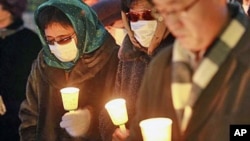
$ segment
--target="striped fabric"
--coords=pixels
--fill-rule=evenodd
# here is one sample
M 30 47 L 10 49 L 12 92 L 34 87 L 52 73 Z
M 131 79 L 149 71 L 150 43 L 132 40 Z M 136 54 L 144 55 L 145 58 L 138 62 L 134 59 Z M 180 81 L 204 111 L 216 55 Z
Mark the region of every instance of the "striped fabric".
M 212 79 L 217 72 L 220 66 L 225 60 L 230 52 L 236 45 L 245 31 L 245 27 L 241 24 L 239 19 L 237 17 L 234 19 L 232 19 L 230 23 L 218 39 L 214 43 L 209 50 L 202 59 L 200 63 L 197 68 L 193 65 L 194 57 L 190 56 L 190 52 L 189 52 L 180 46 L 176 40 L 173 51 L 172 64 L 172 82 L 171 87 L 173 102 L 174 106 L 179 117 L 182 131 L 184 131 L 186 128 L 192 114 L 192 108 L 199 97 L 203 89 L 205 89 Z M 232 39 L 232 34 L 234 36 Z

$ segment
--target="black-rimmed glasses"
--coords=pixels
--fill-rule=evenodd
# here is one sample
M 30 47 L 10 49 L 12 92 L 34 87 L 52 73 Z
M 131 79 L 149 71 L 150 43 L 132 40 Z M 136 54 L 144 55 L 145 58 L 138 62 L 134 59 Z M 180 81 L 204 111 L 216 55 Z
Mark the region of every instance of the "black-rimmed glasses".
M 75 35 L 75 33 L 73 33 L 69 36 L 64 38 L 62 38 L 58 40 L 54 39 L 50 40 L 46 40 L 47 44 L 52 45 L 54 45 L 55 41 L 57 44 L 63 45 L 69 43 Z

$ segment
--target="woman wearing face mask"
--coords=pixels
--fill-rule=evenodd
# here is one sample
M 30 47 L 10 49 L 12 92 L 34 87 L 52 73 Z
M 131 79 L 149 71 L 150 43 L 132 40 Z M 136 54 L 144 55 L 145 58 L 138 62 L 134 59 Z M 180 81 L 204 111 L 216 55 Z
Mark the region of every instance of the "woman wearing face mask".
M 100 126 L 102 137 L 104 141 L 117 141 L 124 140 L 129 133 L 129 124 L 132 119 L 135 112 L 135 105 L 139 88 L 141 84 L 141 80 L 143 79 L 144 72 L 152 58 L 162 49 L 166 47 L 173 42 L 173 37 L 168 31 L 163 21 L 155 19 L 152 14 L 153 9 L 151 5 L 145 0 L 122 0 L 122 17 L 124 21 L 124 24 L 127 30 L 128 34 L 123 41 L 118 54 L 120 60 L 118 70 L 117 76 L 116 87 L 114 97 L 122 97 L 126 99 L 127 108 L 129 120 L 126 125 L 128 130 L 125 134 L 113 125 L 105 110 L 102 112 L 102 116 L 100 118 Z
M 250 0 L 237 0 L 242 6 L 243 9 L 245 13 L 249 16 L 250 16 L 250 7 L 249 9 L 250 5 Z
M 71 141 L 97 141 L 101 140 L 98 129 L 98 117 L 100 110 L 107 101 L 107 95 L 112 93 L 118 62 L 117 53 L 118 47 L 112 37 L 101 24 L 93 10 L 79 0 L 72 0 L 68 1 L 62 0 L 49 0 L 39 6 L 35 13 L 35 21 L 38 27 L 40 36 L 43 43 L 43 49 L 34 63 L 28 81 L 26 95 L 26 100 L 22 103 L 19 116 L 22 122 L 20 128 L 21 140 L 26 141 L 34 140 L 45 141 L 60 141 L 64 140 Z M 65 87 L 76 87 L 80 89 L 79 94 L 78 107 L 75 111 L 71 112 L 66 111 L 63 106 L 60 90 Z
M 169 32 L 163 22 L 160 20 L 157 21 L 152 14 L 154 10 L 152 8 L 151 4 L 150 4 L 145 0 L 123 0 L 121 4 L 121 9 L 122 9 L 121 13 L 125 28 L 127 31 L 129 39 L 132 44 L 134 49 L 142 51 L 148 54 L 149 55 L 153 55 L 158 51 L 156 51 L 160 44 L 168 37 L 169 33 Z M 123 44 L 124 48 L 126 47 L 129 41 L 128 42 L 126 37 Z

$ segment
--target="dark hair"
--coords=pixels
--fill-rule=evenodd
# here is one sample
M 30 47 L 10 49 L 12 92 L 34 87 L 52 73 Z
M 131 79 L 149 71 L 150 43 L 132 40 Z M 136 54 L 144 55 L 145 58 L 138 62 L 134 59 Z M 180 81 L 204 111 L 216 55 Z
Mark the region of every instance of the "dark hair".
M 55 7 L 51 6 L 47 7 L 46 7 L 41 10 L 37 16 L 37 24 L 40 29 L 43 30 L 46 28 L 47 28 L 48 25 L 52 23 L 59 23 L 67 27 L 67 26 L 71 26 L 72 28 L 72 24 L 71 22 L 68 18 L 62 11 Z
M 121 3 L 121 10 L 124 12 L 129 12 L 129 10 L 131 6 L 132 3 L 137 3 L 141 1 L 135 0 L 122 0 Z M 149 4 L 153 5 L 153 4 L 152 0 L 145 0 L 149 2 Z
M 27 0 L 0 0 L 0 3 L 3 7 L 3 9 L 8 11 L 16 18 L 21 18 L 23 13 L 26 9 L 27 5 Z
M 122 0 L 121 3 L 121 10 L 125 12 L 129 12 L 129 8 L 132 0 Z

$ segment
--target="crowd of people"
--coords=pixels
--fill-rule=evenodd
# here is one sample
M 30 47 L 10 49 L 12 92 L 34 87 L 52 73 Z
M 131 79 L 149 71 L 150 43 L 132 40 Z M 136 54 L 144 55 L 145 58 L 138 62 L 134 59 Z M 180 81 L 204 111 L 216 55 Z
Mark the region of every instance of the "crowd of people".
M 0 125 L 0 140 L 9 141 L 125 141 L 143 141 L 141 129 L 139 125 L 142 120 L 160 117 L 170 118 L 172 122 L 171 141 L 219 141 L 230 140 L 230 125 L 250 125 L 250 112 L 246 107 L 250 107 L 250 65 L 249 61 L 250 47 L 250 26 L 249 9 L 250 1 L 246 0 L 239 1 L 215 0 L 86 0 L 48 0 L 37 7 L 34 13 L 34 20 L 37 27 L 36 32 L 24 27 L 22 15 L 27 5 L 27 0 L 0 0 Z M 115 98 L 125 98 L 128 115 L 125 132 L 114 125 L 105 107 L 106 103 Z M 71 112 L 64 108 L 60 90 L 67 87 L 79 87 L 78 107 Z

